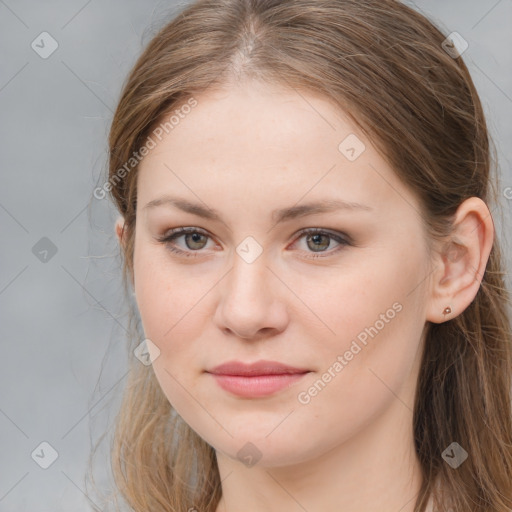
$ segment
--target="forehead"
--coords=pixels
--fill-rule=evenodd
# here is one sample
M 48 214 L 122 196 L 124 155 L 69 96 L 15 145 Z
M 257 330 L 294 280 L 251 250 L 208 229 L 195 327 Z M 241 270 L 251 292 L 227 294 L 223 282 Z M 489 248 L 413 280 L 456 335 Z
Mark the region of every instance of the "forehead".
M 162 133 L 157 145 L 143 161 L 142 168 L 162 156 L 164 160 L 172 150 L 176 161 L 185 155 L 187 160 L 208 160 L 212 163 L 220 158 L 226 163 L 240 163 L 239 167 L 250 168 L 252 161 L 273 163 L 277 161 L 292 160 L 314 150 L 314 158 L 318 159 L 321 151 L 338 156 L 338 139 L 345 133 L 353 132 L 354 128 L 341 110 L 337 109 L 326 100 L 303 92 L 255 82 L 249 82 L 221 89 L 211 90 L 195 96 L 196 105 L 180 116 L 179 123 Z
M 165 194 L 184 197 L 197 203 L 201 199 L 212 208 L 220 210 L 228 203 L 236 207 L 242 207 L 253 202 L 272 210 L 305 201 L 324 199 L 326 195 L 353 202 L 372 203 L 372 207 L 380 209 L 410 195 L 389 166 L 350 118 L 326 99 L 303 92 L 254 82 L 193 96 L 198 104 L 180 116 L 180 122 L 157 140 L 156 145 L 139 165 L 138 194 L 141 206 Z M 356 158 L 347 158 L 347 144 L 352 156 L 356 151 Z

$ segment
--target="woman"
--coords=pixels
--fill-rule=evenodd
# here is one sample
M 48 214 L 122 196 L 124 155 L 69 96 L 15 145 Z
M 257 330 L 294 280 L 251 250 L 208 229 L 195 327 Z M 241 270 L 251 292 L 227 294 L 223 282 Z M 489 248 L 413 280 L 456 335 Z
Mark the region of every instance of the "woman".
M 512 509 L 511 336 L 509 298 L 503 283 L 500 253 L 490 212 L 496 178 L 492 176 L 488 131 L 479 98 L 456 44 L 419 13 L 393 0 L 205 0 L 190 4 L 152 39 L 129 75 L 114 116 L 110 136 L 109 178 L 106 185 L 121 216 L 115 227 L 124 256 L 125 280 L 132 285 L 142 330 L 129 349 L 136 352 L 117 423 L 112 459 L 117 485 L 130 509 L 138 511 L 340 511 L 504 511 Z

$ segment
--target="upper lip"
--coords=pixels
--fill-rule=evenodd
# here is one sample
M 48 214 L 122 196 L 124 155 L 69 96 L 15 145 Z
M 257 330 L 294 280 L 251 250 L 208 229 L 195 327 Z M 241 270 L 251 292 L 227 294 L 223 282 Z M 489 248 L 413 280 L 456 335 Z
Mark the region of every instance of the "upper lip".
M 249 364 L 238 361 L 229 361 L 213 368 L 207 372 L 209 373 L 223 375 L 249 376 L 268 375 L 291 374 L 305 373 L 311 371 L 304 368 L 297 368 L 275 361 L 260 360 Z

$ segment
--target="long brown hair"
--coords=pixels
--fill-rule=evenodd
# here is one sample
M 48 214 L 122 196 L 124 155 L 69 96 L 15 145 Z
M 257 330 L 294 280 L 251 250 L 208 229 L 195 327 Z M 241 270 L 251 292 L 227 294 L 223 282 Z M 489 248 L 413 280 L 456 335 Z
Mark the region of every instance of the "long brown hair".
M 111 126 L 109 141 L 110 160 L 107 190 L 124 220 L 123 273 L 126 284 L 133 279 L 133 256 L 137 193 L 137 161 L 130 160 L 153 136 L 155 127 L 188 104 L 202 91 L 237 80 L 256 79 L 323 96 L 345 111 L 369 137 L 400 178 L 420 200 L 425 224 L 432 241 L 449 236 L 455 211 L 466 198 L 477 196 L 489 205 L 497 200 L 498 178 L 481 102 L 462 56 L 450 55 L 443 43 L 447 36 L 423 15 L 395 0 L 198 0 L 183 8 L 149 43 L 126 80 Z M 428 322 L 413 416 L 415 447 L 422 469 L 423 482 L 414 511 L 423 512 L 431 495 L 436 510 L 503 512 L 512 510 L 512 420 L 511 401 L 512 367 L 510 296 L 504 284 L 499 239 L 495 240 L 477 296 L 462 314 L 439 325 Z M 133 359 L 116 425 L 111 460 L 117 488 L 130 508 L 138 512 L 203 511 L 214 512 L 222 495 L 215 451 L 182 420 L 166 399 L 151 369 Z M 454 471 L 443 459 L 441 452 L 455 440 L 470 454 L 466 461 Z M 130 340 L 129 354 L 142 339 Z M 434 482 L 442 482 L 442 492 Z

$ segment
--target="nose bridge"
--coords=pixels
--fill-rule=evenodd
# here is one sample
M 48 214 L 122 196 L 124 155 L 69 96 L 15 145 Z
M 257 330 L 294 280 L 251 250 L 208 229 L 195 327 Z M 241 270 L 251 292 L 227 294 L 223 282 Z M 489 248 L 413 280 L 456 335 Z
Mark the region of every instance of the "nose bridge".
M 244 240 L 236 249 L 231 270 L 224 281 L 221 290 L 221 294 L 217 308 L 216 318 L 220 328 L 229 329 L 240 337 L 249 338 L 255 336 L 260 330 L 271 328 L 279 330 L 283 328 L 285 320 L 285 309 L 283 304 L 279 304 L 278 295 L 274 287 L 275 277 L 268 267 L 269 262 L 261 246 L 255 244 L 255 240 Z
M 227 281 L 225 293 L 225 299 L 233 301 L 233 305 L 243 308 L 251 304 L 256 314 L 256 308 L 261 307 L 265 303 L 269 304 L 268 297 L 270 290 L 268 281 L 272 274 L 267 267 L 269 263 L 267 257 L 263 253 L 263 249 L 261 246 L 257 247 L 254 242 L 246 240 L 237 246 L 233 261 L 233 266 Z

